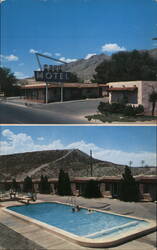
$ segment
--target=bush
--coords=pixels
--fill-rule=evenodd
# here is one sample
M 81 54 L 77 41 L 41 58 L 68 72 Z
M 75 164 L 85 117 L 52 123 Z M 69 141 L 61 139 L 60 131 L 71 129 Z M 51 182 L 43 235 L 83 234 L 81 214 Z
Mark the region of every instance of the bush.
M 88 181 L 84 192 L 83 196 L 87 198 L 97 198 L 102 196 L 100 191 L 98 182 L 93 180 L 89 180 L 91 181 Z
M 135 107 L 131 105 L 127 105 L 123 103 L 110 103 L 112 104 L 108 103 L 100 102 L 100 104 L 98 106 L 98 110 L 103 114 L 104 114 L 108 115 L 109 113 L 113 114 L 111 113 L 123 114 L 125 116 L 137 116 L 135 115 L 140 114 L 144 112 L 144 107 L 141 105 L 140 105 L 136 107 Z
M 51 192 L 50 187 L 50 182 L 49 184 L 47 176 L 44 177 L 42 174 L 41 177 L 39 185 L 39 192 L 42 194 L 50 194 L 50 190 Z
M 27 192 L 25 193 L 29 192 L 33 192 L 34 187 L 33 189 L 33 183 L 31 177 L 27 176 L 24 180 L 23 188 L 23 192 Z
M 67 195 L 72 195 L 71 186 L 69 177 L 68 173 L 65 173 L 63 169 L 61 169 L 59 174 L 58 187 L 58 194 L 62 196 Z
M 120 185 L 120 200 L 127 201 L 139 201 L 139 189 L 138 185 L 135 181 L 134 177 L 132 176 L 130 168 L 127 165 L 125 168 L 125 171 L 121 180 Z

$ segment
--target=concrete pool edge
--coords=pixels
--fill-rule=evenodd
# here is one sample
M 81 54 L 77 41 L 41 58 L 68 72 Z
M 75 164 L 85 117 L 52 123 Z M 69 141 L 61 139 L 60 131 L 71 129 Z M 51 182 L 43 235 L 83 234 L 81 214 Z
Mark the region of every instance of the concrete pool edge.
M 78 236 L 72 233 L 68 232 L 56 227 L 52 226 L 40 221 L 23 215 L 13 211 L 12 211 L 7 208 L 14 206 L 21 206 L 21 204 L 18 204 L 14 205 L 10 205 L 1 208 L 3 211 L 23 220 L 29 222 L 27 223 L 32 223 L 39 226 L 39 227 L 49 231 L 53 233 L 57 236 L 64 239 L 80 245 L 86 247 L 111 247 L 122 244 L 133 239 L 140 237 L 155 231 L 157 227 L 155 221 L 135 217 L 131 216 L 127 216 L 119 214 L 112 212 L 105 211 L 98 209 L 89 208 L 81 206 L 80 205 L 81 208 L 90 209 L 95 211 L 118 215 L 123 217 L 132 218 L 139 220 L 148 222 L 149 224 L 146 226 L 140 226 L 134 230 L 132 229 L 128 232 L 123 232 L 113 236 L 97 239 L 93 239 L 87 238 L 80 236 Z M 34 203 L 34 204 L 45 203 L 55 203 L 67 205 L 72 205 L 73 204 L 69 204 L 61 202 L 56 201 L 50 202 L 45 202 L 37 200 L 39 201 Z

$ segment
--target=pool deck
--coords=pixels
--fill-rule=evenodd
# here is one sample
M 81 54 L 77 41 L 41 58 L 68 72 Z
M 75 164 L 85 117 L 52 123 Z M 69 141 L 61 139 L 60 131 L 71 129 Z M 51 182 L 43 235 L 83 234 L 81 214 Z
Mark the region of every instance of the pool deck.
M 49 232 L 44 229 L 40 228 L 36 225 L 20 219 L 2 211 L 1 206 L 6 206 L 20 204 L 16 201 L 8 201 L 6 202 L 0 202 L 0 249 L 20 249 L 18 250 L 30 249 L 34 250 L 43 249 L 54 249 L 58 250 L 67 249 L 77 250 L 82 249 L 95 249 L 93 248 L 82 247 L 56 236 Z M 92 208 L 98 208 L 100 209 L 118 213 L 152 220 L 156 220 L 156 204 L 150 202 L 144 203 L 140 202 L 136 203 L 124 202 L 114 199 L 103 198 L 97 199 L 85 199 L 81 197 L 77 197 L 76 200 L 77 204 L 80 205 Z M 125 250 L 156 250 L 156 232 L 150 234 L 131 241 L 123 244 L 119 246 L 112 248 L 106 248 L 104 249 Z M 56 195 L 42 195 L 38 194 L 38 199 L 45 201 L 52 201 L 69 202 L 69 199 L 66 197 L 60 197 Z

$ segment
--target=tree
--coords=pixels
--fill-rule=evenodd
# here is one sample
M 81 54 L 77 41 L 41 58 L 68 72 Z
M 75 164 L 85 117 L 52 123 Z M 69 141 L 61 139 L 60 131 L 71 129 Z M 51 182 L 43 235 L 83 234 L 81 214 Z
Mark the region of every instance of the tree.
M 132 176 L 130 168 L 127 165 L 125 168 L 124 174 L 123 172 L 122 178 L 120 184 L 120 200 L 127 201 L 138 201 L 139 199 L 139 188 L 136 182 L 135 181 L 134 177 Z
M 156 80 L 157 64 L 157 60 L 151 57 L 148 52 L 140 52 L 136 50 L 129 52 L 120 52 L 113 54 L 110 61 L 104 61 L 96 67 L 95 72 L 96 70 L 96 74 L 93 76 L 96 82 L 101 83 L 105 83 L 115 81 L 121 81 L 142 80 Z
M 33 183 L 31 177 L 27 176 L 24 180 L 23 188 L 23 192 L 27 192 L 25 193 L 29 192 L 33 192 Z
M 9 68 L 1 67 L 0 68 L 0 91 L 4 92 L 5 96 L 11 96 L 18 95 L 19 93 L 19 86 L 18 88 L 16 84 L 17 80 L 16 78 Z
M 59 174 L 58 187 L 58 194 L 62 196 L 66 195 L 70 195 L 72 194 L 70 181 L 68 173 L 65 173 L 63 169 L 61 169 Z
M 14 179 L 12 180 L 11 189 L 12 189 L 16 192 L 20 189 L 19 185 L 16 181 L 16 179 Z
M 155 108 L 157 100 L 157 93 L 153 87 L 153 90 L 151 94 L 149 96 L 149 102 L 153 103 L 152 104 L 152 116 L 154 116 Z
M 97 198 L 102 196 L 100 191 L 98 182 L 94 180 L 89 180 L 91 181 L 88 181 L 84 192 L 83 196 L 87 198 Z
M 70 72 L 69 79 L 68 78 L 67 82 L 72 83 L 78 82 L 79 80 L 76 73 L 74 73 Z
M 44 177 L 42 174 L 41 177 L 39 185 L 39 192 L 42 194 L 49 194 L 50 192 L 50 182 L 49 184 L 47 176 Z

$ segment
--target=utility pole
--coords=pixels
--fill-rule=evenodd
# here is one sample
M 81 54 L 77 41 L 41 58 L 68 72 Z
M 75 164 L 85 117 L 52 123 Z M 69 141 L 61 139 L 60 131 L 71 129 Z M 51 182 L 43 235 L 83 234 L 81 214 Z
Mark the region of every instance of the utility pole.
M 91 176 L 93 176 L 93 163 L 92 154 L 92 150 L 90 150 L 90 164 Z

